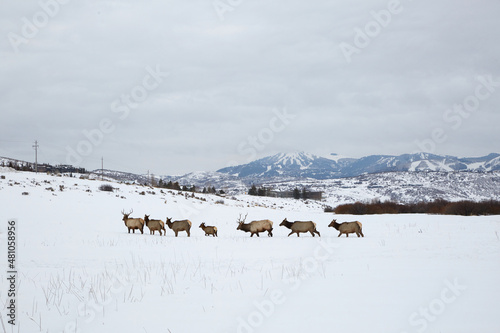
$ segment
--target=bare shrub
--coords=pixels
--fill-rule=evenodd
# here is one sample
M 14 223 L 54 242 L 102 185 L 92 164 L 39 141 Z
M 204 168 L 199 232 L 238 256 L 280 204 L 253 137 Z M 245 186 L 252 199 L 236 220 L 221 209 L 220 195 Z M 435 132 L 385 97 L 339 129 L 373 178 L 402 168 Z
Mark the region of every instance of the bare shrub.
M 326 213 L 330 213 L 334 212 L 334 208 L 330 206 L 325 206 L 324 208 L 324 212 Z
M 100 191 L 113 192 L 114 190 L 114 189 L 111 185 L 107 184 L 102 184 L 99 188 Z

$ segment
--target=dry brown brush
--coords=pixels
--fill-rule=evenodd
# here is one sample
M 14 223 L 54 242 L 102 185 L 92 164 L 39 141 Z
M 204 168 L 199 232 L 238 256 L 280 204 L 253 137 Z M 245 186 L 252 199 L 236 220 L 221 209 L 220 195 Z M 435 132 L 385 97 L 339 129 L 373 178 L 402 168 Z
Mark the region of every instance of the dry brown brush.
M 471 216 L 484 215 L 500 215 L 500 201 L 496 200 L 491 200 L 478 202 L 469 200 L 465 200 L 453 202 L 445 200 L 439 199 L 431 202 L 423 202 L 407 204 L 398 203 L 391 201 L 386 201 L 382 202 L 376 200 L 369 203 L 356 202 L 351 204 L 345 204 L 337 206 L 334 210 L 334 214 L 350 214 L 354 215 L 377 214 L 404 214 L 409 213 L 432 214 L 455 215 Z

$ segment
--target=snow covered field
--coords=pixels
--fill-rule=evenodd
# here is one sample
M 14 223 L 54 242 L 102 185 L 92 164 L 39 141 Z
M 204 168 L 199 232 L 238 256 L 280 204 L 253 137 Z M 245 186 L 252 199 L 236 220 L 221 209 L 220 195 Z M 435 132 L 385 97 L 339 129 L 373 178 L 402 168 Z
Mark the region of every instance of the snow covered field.
M 9 219 L 16 219 L 17 235 L 17 307 L 15 328 L 7 322 L 7 283 L 2 282 L 0 297 L 3 331 L 12 332 L 305 332 L 499 332 L 500 260 L 500 216 L 473 217 L 414 215 L 341 216 L 323 213 L 320 205 L 292 200 L 238 196 L 234 199 L 198 194 L 195 198 L 141 186 L 12 171 L 0 169 L 0 217 L 0 279 L 7 282 L 7 228 Z M 127 234 L 120 211 L 134 209 L 132 216 L 157 218 L 190 219 L 193 223 L 190 239 L 183 233 L 176 239 L 168 228 L 167 236 L 151 235 L 146 227 L 143 234 Z M 238 216 L 247 213 L 247 221 L 266 218 L 274 220 L 274 237 L 270 238 L 263 233 L 258 239 L 235 229 Z M 322 238 L 305 235 L 287 238 L 289 230 L 278 225 L 285 217 L 289 220 L 314 220 Z M 341 221 L 361 220 L 365 238 L 337 238 L 338 231 L 327 227 L 333 217 Z M 198 226 L 202 222 L 219 227 L 219 238 L 206 237 Z M 103 192 L 98 189 L 103 183 L 113 185 L 115 192 Z

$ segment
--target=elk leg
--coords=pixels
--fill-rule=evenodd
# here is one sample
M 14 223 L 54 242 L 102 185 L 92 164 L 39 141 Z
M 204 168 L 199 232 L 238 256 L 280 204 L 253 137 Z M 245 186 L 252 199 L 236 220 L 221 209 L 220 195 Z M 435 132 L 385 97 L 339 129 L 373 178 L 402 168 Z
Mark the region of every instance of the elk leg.
M 341 231 L 338 236 L 339 238 L 342 234 L 342 233 Z
M 315 236 L 315 235 L 313 231 L 309 231 L 314 238 Z
M 320 233 L 318 231 L 314 231 L 319 235 L 317 236 L 321 237 Z
M 289 235 L 288 233 L 288 237 L 295 232 L 293 231 L 291 232 L 290 233 Z

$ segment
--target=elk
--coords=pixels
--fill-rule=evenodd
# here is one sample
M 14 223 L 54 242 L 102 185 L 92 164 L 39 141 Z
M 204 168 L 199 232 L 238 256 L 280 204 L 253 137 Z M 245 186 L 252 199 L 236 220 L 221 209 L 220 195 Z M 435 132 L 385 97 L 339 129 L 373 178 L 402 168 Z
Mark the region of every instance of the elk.
M 125 225 L 128 229 L 128 233 L 130 233 L 130 230 L 132 230 L 134 234 L 136 229 L 141 230 L 141 234 L 143 234 L 144 222 L 144 220 L 140 218 L 131 218 L 129 217 L 133 212 L 133 208 L 129 213 L 125 213 L 122 209 L 123 218 L 122 220 L 124 221 Z
M 244 223 L 248 214 L 247 213 L 243 219 L 241 219 L 241 213 L 237 221 L 238 225 L 237 230 L 241 230 L 245 232 L 250 232 L 252 238 L 255 233 L 259 238 L 259 233 L 262 232 L 267 231 L 268 233 L 268 237 L 272 237 L 274 235 L 272 234 L 273 226 L 272 228 L 273 222 L 269 220 L 263 220 L 253 221 L 249 223 Z
M 181 220 L 172 222 L 171 218 L 167 217 L 166 222 L 169 228 L 173 230 L 175 234 L 175 237 L 177 237 L 179 231 L 186 231 L 189 238 L 190 236 L 190 229 L 192 224 L 191 221 L 187 220 Z
M 217 235 L 217 227 L 213 226 L 206 226 L 204 222 L 202 223 L 201 223 L 199 227 L 205 232 L 205 236 L 207 236 L 211 235 L 215 237 L 219 237 Z
M 340 232 L 338 236 L 339 238 L 342 234 L 346 234 L 346 237 L 348 237 L 349 233 L 356 233 L 357 236 L 360 237 L 360 234 L 363 238 L 364 236 L 362 232 L 362 226 L 361 222 L 357 221 L 349 222 L 337 223 L 336 219 L 333 219 L 333 220 L 329 225 L 328 227 L 332 227 L 339 231 Z
M 316 232 L 320 237 L 320 233 L 316 230 L 316 223 L 315 223 L 311 221 L 300 221 L 290 222 L 285 218 L 280 225 L 280 226 L 284 226 L 292 230 L 288 236 L 293 235 L 291 234 L 296 233 L 299 238 L 301 232 L 302 233 L 310 232 L 313 237 L 314 237 Z
M 160 233 L 160 237 L 162 234 L 162 230 L 164 231 L 163 235 L 166 235 L 165 224 L 162 220 L 155 220 L 157 219 L 150 220 L 149 217 L 151 215 L 145 215 L 144 218 L 145 225 L 149 228 L 150 232 L 150 234 L 154 235 L 155 231 L 158 231 Z

